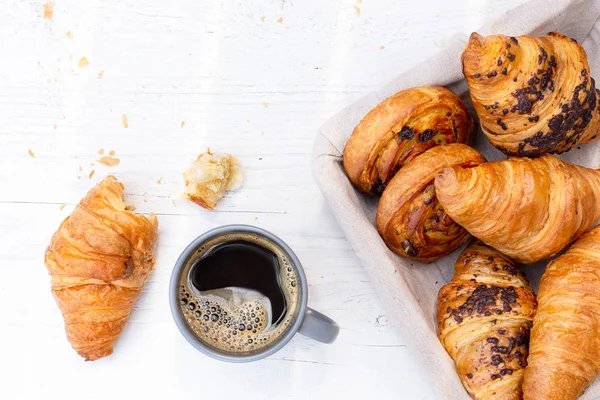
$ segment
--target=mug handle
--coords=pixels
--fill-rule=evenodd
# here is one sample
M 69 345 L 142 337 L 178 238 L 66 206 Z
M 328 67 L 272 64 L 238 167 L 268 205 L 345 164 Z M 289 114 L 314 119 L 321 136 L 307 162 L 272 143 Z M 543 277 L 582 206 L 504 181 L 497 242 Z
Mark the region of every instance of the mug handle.
M 335 342 L 340 330 L 339 325 L 333 320 L 321 313 L 311 308 L 307 307 L 303 320 L 298 332 L 305 336 L 320 342 L 329 344 Z

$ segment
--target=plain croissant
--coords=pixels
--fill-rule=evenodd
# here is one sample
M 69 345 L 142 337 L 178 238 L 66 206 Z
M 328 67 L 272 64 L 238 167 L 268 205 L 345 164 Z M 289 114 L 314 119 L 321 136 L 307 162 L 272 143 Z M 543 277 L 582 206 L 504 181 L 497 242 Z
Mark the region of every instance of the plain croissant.
M 115 342 L 127 323 L 133 306 L 140 294 L 154 266 L 153 251 L 158 237 L 158 223 L 154 214 L 147 218 L 127 210 L 122 198 L 124 186 L 112 176 L 108 176 L 88 192 L 69 217 L 64 220 L 52 238 L 45 255 L 45 262 L 52 279 L 52 291 L 64 318 L 67 337 L 76 352 L 87 360 L 94 360 L 111 354 Z
M 480 119 L 482 128 L 491 143 L 506 154 L 535 157 L 545 153 L 558 153 L 566 151 L 578 143 L 587 143 L 600 138 L 600 111 L 597 106 L 598 92 L 592 79 L 585 51 L 576 41 L 556 32 L 542 37 L 523 36 L 513 37 L 498 35 L 483 37 L 477 33 L 473 33 L 462 55 L 463 71 L 467 81 L 474 106 Z
M 464 144 L 454 143 L 434 147 L 417 156 L 403 167 L 388 184 L 379 202 L 376 219 L 378 231 L 388 247 L 399 255 L 423 262 L 431 262 L 452 252 L 467 242 L 470 236 L 466 230 L 454 222 L 445 212 L 437 200 L 433 182 L 436 174 L 446 167 L 457 165 L 467 168 L 478 165 L 486 161 L 484 157 L 474 149 Z
M 541 279 L 538 296 L 539 308 L 535 317 L 531 338 L 530 352 L 523 385 L 524 400 L 576 400 L 596 378 L 600 372 L 600 228 L 596 228 L 581 237 L 566 253 L 550 263 Z
M 473 241 L 463 252 L 457 260 L 453 279 L 441 289 L 438 295 L 437 315 L 439 326 L 439 339 L 455 362 L 458 376 L 473 399 L 486 400 L 490 399 L 521 400 L 521 386 L 524 370 L 527 364 L 529 334 L 536 308 L 535 294 L 522 274 L 516 267 L 512 260 L 478 241 Z
M 354 130 L 344 150 L 343 161 L 345 169 L 352 183 L 361 191 L 377 195 L 381 195 L 388 183 L 401 168 L 415 157 L 428 149 L 441 144 L 454 143 L 468 143 L 475 131 L 475 123 L 473 117 L 463 104 L 458 96 L 444 87 L 432 86 L 405 89 L 388 98 L 367 113 Z
M 449 216 L 473 235 L 499 251 L 522 263 L 530 263 L 550 257 L 560 251 L 590 228 L 600 217 L 600 172 L 565 162 L 551 155 L 546 155 L 536 159 L 516 158 L 483 164 L 474 168 L 466 169 L 457 166 L 445 169 L 436 176 L 435 183 L 437 198 Z

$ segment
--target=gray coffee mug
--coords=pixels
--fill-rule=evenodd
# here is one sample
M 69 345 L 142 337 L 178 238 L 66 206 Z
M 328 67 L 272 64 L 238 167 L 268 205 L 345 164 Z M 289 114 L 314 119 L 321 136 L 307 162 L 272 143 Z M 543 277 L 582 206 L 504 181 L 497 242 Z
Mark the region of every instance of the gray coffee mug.
M 204 353 L 218 360 L 230 362 L 251 362 L 270 356 L 285 346 L 297 332 L 312 339 L 325 343 L 333 343 L 339 334 L 339 326 L 330 318 L 312 309 L 307 307 L 308 293 L 307 281 L 300 261 L 287 244 L 282 240 L 273 234 L 260 228 L 248 225 L 226 225 L 211 230 L 199 236 L 189 244 L 178 258 L 171 275 L 169 291 L 170 308 L 176 324 L 182 334 L 192 346 Z M 179 286 L 184 268 L 187 263 L 197 250 L 205 243 L 210 240 L 231 233 L 249 233 L 263 237 L 276 245 L 283 250 L 298 275 L 300 300 L 299 306 L 287 330 L 266 348 L 257 350 L 249 354 L 239 354 L 224 352 L 206 344 L 197 337 L 186 322 L 182 314 L 179 303 Z

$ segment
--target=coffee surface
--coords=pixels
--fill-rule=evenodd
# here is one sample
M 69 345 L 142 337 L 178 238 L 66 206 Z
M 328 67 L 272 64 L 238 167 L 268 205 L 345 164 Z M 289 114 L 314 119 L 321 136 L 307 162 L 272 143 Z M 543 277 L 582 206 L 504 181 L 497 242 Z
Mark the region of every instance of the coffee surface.
M 208 241 L 187 262 L 181 277 L 179 299 L 182 313 L 187 324 L 202 342 L 224 353 L 250 353 L 264 349 L 284 334 L 293 322 L 300 300 L 298 288 L 298 275 L 284 251 L 277 245 L 258 235 L 246 233 L 231 233 Z

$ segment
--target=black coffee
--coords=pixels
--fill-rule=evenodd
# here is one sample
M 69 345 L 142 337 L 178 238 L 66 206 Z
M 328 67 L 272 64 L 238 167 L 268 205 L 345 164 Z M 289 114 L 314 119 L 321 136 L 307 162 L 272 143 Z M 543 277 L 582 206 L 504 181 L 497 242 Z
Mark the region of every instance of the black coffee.
M 281 287 L 280 274 L 281 267 L 278 256 L 272 251 L 255 243 L 237 240 L 214 246 L 201 258 L 192 265 L 190 279 L 191 283 L 198 291 L 203 292 L 224 288 L 235 287 L 256 291 L 267 297 L 270 301 L 272 322 L 273 325 L 278 324 L 285 314 L 287 307 L 286 299 Z
M 249 354 L 261 351 L 275 342 L 286 332 L 294 321 L 300 306 L 300 296 L 297 272 L 285 251 L 275 243 L 257 234 L 245 232 L 233 232 L 208 240 L 188 260 L 182 272 L 179 296 L 180 308 L 185 321 L 197 337 L 203 342 L 224 353 Z

